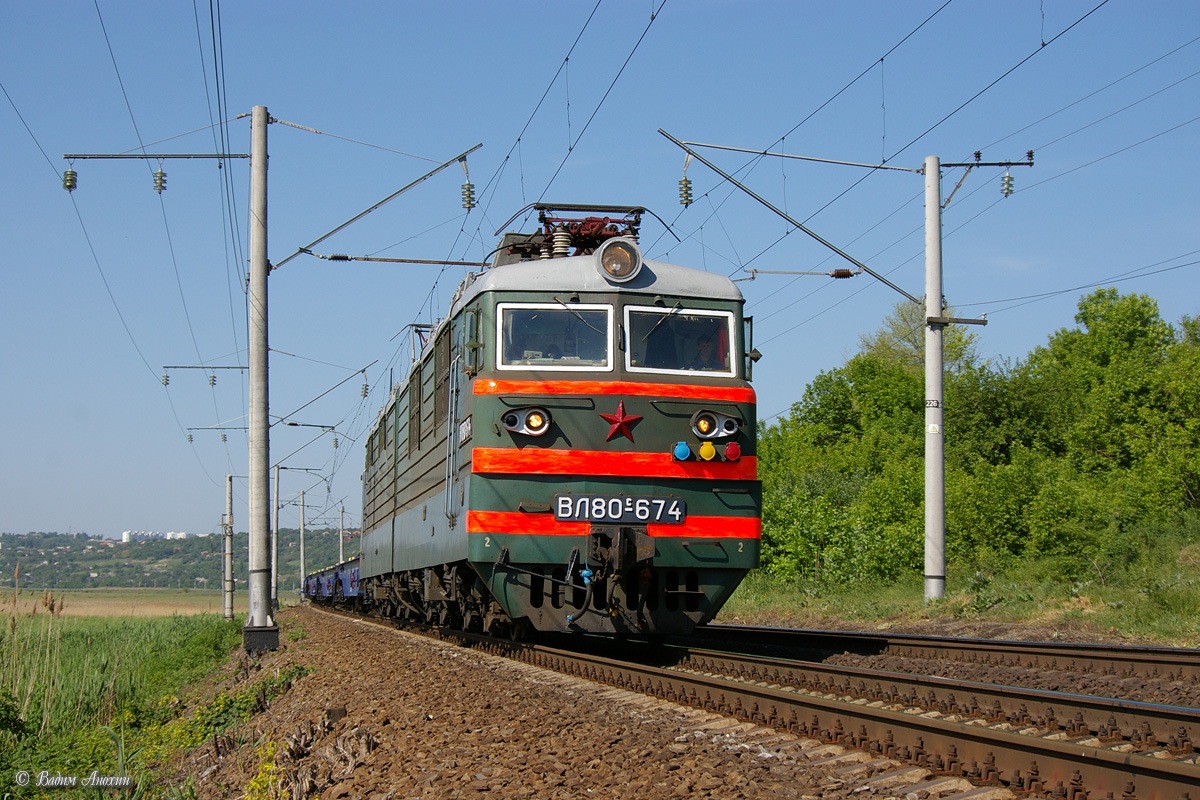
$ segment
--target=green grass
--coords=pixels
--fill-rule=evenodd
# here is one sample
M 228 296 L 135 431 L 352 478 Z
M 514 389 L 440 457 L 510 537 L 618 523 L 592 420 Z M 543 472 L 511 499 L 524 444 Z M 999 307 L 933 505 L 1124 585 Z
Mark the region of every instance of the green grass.
M 203 616 L 145 619 L 61 618 L 47 614 L 21 619 L 10 617 L 8 629 L 0 640 L 0 683 L 18 701 L 22 716 L 37 734 L 57 733 L 84 725 L 94 720 L 109 721 L 118 710 L 137 712 L 148 700 L 190 682 L 223 659 L 240 638 L 240 624 Z
M 179 714 L 177 693 L 224 661 L 241 640 L 241 625 L 213 615 L 179 616 L 151 618 L 74 618 L 61 615 L 55 600 L 48 595 L 39 613 L 19 613 L 14 602 L 0 607 L 0 785 L 13 786 L 13 772 L 18 769 L 58 771 L 66 775 L 87 775 L 93 770 L 112 775 L 124 768 L 144 770 L 147 764 L 137 756 L 163 724 Z
M 941 626 L 952 632 L 972 623 L 977 629 L 993 623 L 1022 625 L 1056 638 L 1119 640 L 1188 647 L 1200 646 L 1200 545 L 1162 542 L 1127 564 L 1083 565 L 1059 557 L 1001 562 L 996 567 L 948 572 L 946 594 L 941 600 L 925 603 L 923 579 L 916 575 L 893 582 L 862 582 L 833 586 L 810 581 L 787 580 L 755 572 L 741 585 L 719 615 L 717 622 L 821 628 L 832 627 L 878 630 L 905 628 L 935 631 Z

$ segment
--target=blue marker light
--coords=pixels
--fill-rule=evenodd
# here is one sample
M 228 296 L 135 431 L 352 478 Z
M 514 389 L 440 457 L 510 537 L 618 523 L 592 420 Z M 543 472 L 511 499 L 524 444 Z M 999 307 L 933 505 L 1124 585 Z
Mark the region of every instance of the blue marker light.
M 692 455 L 690 448 L 687 443 L 683 441 L 679 441 L 673 447 L 672 454 L 675 459 L 681 461 L 685 461 L 690 459 Z

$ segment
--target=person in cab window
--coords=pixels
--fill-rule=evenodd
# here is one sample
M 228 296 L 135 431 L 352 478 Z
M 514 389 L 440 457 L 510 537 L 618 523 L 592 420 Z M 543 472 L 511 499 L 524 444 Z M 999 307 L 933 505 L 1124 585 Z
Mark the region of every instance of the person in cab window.
M 702 334 L 697 340 L 697 354 L 688 368 L 698 370 L 724 370 L 724 365 L 716 355 L 712 340 L 710 336 Z

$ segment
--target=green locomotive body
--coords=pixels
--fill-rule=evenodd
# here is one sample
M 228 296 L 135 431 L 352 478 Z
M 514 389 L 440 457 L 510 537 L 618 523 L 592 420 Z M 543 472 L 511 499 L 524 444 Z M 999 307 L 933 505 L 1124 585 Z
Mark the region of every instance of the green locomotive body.
M 468 629 L 574 631 L 604 634 L 679 634 L 713 618 L 747 572 L 758 564 L 762 495 L 756 472 L 756 405 L 750 383 L 750 321 L 742 317 L 742 295 L 727 277 L 642 258 L 635 239 L 641 208 L 540 206 L 542 229 L 534 234 L 508 234 L 491 268 L 468 276 L 404 382 L 395 387 L 368 439 L 363 484 L 362 602 L 382 613 Z M 558 216 L 563 211 L 591 214 L 581 219 Z M 620 219 L 594 216 L 619 211 Z

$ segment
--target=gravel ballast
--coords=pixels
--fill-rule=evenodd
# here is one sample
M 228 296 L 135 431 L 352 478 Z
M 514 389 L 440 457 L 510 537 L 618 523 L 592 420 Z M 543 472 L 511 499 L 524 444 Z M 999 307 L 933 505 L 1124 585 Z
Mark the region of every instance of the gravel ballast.
M 556 798 L 594 797 L 633 800 L 679 797 L 786 798 L 825 796 L 820 784 L 836 767 L 820 744 L 699 711 L 397 631 L 383 625 L 350 620 L 301 606 L 280 612 L 281 650 L 246 662 L 217 689 L 231 691 L 299 664 L 311 670 L 240 729 L 227 732 L 229 747 L 217 742 L 194 750 L 180 768 L 192 776 L 199 797 L 242 797 L 251 779 L 272 775 L 282 796 L 337 798 L 437 797 Z M 273 743 L 275 769 L 262 767 L 267 743 Z

